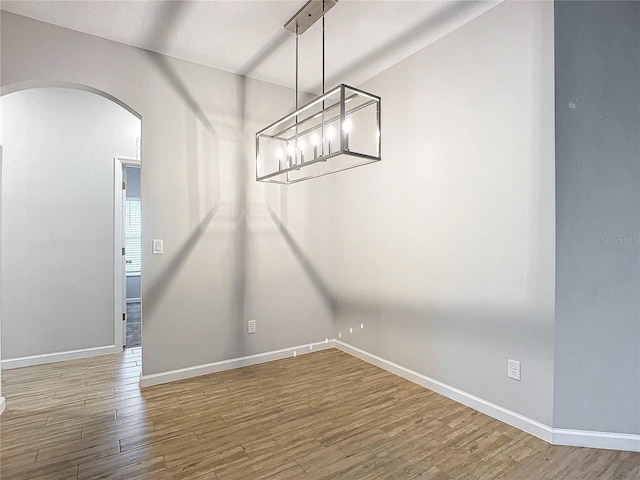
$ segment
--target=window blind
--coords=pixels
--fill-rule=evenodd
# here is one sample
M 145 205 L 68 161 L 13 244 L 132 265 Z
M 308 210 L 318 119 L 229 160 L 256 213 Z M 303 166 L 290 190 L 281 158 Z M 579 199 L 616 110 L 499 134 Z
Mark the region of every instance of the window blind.
M 127 198 L 125 212 L 125 230 L 126 268 L 126 274 L 140 274 L 141 270 L 141 203 L 139 199 L 133 199 Z

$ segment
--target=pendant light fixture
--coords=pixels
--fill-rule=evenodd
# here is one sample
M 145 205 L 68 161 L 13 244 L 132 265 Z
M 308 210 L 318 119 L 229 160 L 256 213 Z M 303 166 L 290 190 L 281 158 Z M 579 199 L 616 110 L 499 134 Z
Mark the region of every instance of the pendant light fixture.
M 381 160 L 381 124 L 380 97 L 342 83 L 325 93 L 325 39 L 324 24 L 326 12 L 337 4 L 337 0 L 309 0 L 283 27 L 296 35 L 296 110 L 256 133 L 256 180 L 271 183 L 290 184 L 367 164 Z M 298 108 L 298 37 L 318 20 L 322 20 L 322 95 Z

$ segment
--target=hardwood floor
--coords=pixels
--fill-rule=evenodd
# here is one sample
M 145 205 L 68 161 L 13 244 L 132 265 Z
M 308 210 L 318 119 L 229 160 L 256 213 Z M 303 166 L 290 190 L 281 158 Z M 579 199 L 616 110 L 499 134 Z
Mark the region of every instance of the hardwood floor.
M 2 480 L 121 479 L 177 480 L 182 479 L 281 479 L 400 480 L 409 479 L 479 479 L 539 480 L 640 479 L 640 454 L 569 447 L 556 447 L 334 349 L 279 361 L 139 390 L 140 348 L 120 354 L 2 372 L 3 394 L 7 399 L 7 409 L 0 419 L 0 476 Z

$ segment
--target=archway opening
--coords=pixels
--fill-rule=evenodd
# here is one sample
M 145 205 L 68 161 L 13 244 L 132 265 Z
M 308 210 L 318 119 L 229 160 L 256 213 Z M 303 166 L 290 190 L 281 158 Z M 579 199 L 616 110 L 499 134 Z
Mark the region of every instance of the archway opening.
M 121 102 L 105 93 L 85 86 L 55 83 L 51 86 L 20 85 L 4 88 L 0 103 L 0 143 L 3 147 L 2 168 L 2 283 L 1 352 L 3 368 L 21 367 L 122 351 L 122 311 L 116 293 L 125 280 L 116 276 L 119 247 L 114 231 L 116 226 L 114 157 L 140 160 L 141 117 Z

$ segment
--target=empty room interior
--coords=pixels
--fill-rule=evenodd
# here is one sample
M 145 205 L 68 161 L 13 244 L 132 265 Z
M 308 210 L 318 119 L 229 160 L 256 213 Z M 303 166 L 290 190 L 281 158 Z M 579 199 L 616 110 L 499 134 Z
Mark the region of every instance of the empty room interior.
M 0 300 L 0 477 L 4 480 L 126 479 L 551 480 L 640 480 L 640 1 L 356 0 L 62 1 L 2 0 L 0 7 Z

